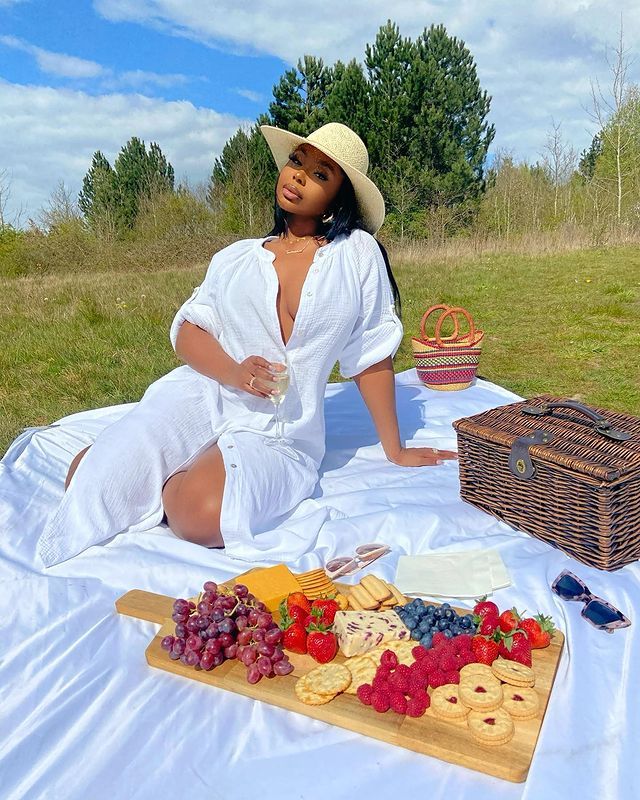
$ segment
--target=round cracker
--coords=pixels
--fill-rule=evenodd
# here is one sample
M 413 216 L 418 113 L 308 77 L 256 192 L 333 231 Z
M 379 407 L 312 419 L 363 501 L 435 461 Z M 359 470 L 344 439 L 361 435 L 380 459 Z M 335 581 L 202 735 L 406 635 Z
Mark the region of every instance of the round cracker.
M 351 684 L 344 690 L 346 694 L 350 694 L 355 695 L 359 686 L 365 683 L 371 683 L 377 671 L 377 664 L 375 660 L 366 654 L 361 656 L 356 656 L 345 661 L 344 664 L 348 669 L 351 674 Z

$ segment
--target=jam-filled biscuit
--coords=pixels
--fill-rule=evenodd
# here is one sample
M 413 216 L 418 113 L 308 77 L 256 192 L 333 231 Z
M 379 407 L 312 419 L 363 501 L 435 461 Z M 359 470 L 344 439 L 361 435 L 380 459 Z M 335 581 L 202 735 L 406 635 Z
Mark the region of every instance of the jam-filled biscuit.
M 459 687 L 455 684 L 446 684 L 436 688 L 430 693 L 431 701 L 430 707 L 437 718 L 445 720 L 455 720 L 464 719 L 469 712 L 469 708 L 463 704 L 460 700 L 458 692 Z
M 512 719 L 508 713 L 501 708 L 489 712 L 471 711 L 467 717 L 467 723 L 470 731 L 475 740 L 482 744 L 494 746 L 505 744 L 511 740 L 515 732 L 515 727 Z
M 537 716 L 540 704 L 537 692 L 534 688 L 520 686 L 516 687 L 505 684 L 503 688 L 504 699 L 502 708 L 508 712 L 512 717 L 523 720 L 532 718 Z
M 464 666 L 460 669 L 460 682 L 462 682 L 470 675 L 479 676 L 489 679 L 495 679 L 495 676 L 492 670 L 491 666 L 485 664 L 473 662 Z
M 502 685 L 494 678 L 490 680 L 483 679 L 482 676 L 470 676 L 458 685 L 459 697 L 463 704 L 474 710 L 481 711 L 487 711 L 496 709 L 503 703 L 503 692 Z M 471 678 L 478 678 L 474 680 Z
M 494 675 L 499 679 L 504 682 L 514 686 L 519 686 L 532 687 L 535 683 L 535 674 L 532 668 L 518 662 L 508 660 L 501 658 L 497 658 L 492 664 L 491 669 Z

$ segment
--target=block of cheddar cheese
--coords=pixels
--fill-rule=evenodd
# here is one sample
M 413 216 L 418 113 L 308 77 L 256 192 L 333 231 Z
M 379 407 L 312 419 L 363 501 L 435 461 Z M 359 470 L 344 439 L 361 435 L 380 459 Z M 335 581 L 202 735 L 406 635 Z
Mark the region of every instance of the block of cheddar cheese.
M 288 567 L 282 563 L 271 567 L 253 569 L 236 577 L 235 582 L 245 584 L 251 593 L 259 600 L 263 602 L 271 612 L 276 611 L 281 601 L 291 593 L 302 591 L 302 587 Z

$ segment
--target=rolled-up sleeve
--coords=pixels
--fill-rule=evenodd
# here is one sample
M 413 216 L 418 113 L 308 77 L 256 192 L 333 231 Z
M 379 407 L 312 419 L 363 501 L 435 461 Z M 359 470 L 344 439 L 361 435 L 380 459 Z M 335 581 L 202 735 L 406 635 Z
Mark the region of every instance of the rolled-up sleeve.
M 172 322 L 169 334 L 172 346 L 175 350 L 178 331 L 183 322 L 187 321 L 203 329 L 218 339 L 220 335 L 219 323 L 215 308 L 216 301 L 214 276 L 216 267 L 214 256 L 209 266 L 203 283 L 194 289 L 193 293 L 189 299 L 185 301 L 176 314 Z
M 356 259 L 358 263 L 361 283 L 361 304 L 360 313 L 351 335 L 339 358 L 339 366 L 341 375 L 346 378 L 354 377 L 369 367 L 395 354 L 401 342 L 403 334 L 402 324 L 396 314 L 393 299 L 393 295 L 382 254 L 375 239 L 369 234 L 363 233 L 356 252 Z

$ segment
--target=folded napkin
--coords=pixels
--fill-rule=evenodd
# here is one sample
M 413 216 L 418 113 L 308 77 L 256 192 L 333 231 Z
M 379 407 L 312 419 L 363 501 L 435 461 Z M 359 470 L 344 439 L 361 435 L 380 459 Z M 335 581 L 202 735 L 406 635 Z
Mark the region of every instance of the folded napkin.
M 399 556 L 395 585 L 403 594 L 412 595 L 440 596 L 453 598 L 478 597 L 510 585 L 510 577 L 499 553 L 496 549 L 436 552 L 427 555 L 409 556 Z

